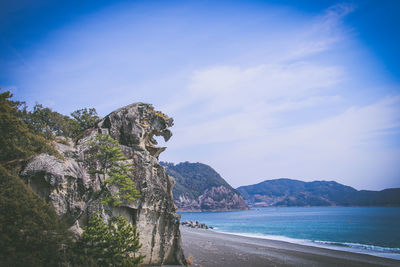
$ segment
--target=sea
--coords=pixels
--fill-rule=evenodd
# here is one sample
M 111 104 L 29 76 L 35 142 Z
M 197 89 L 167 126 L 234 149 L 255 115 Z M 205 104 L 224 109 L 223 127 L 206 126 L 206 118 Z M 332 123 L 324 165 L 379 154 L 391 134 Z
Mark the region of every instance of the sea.
M 299 244 L 367 254 L 400 260 L 400 207 L 268 207 L 264 208 L 255 208 L 251 210 L 222 212 L 179 212 L 182 216 L 181 221 L 192 220 L 214 227 L 214 231 L 244 236 L 278 240 Z

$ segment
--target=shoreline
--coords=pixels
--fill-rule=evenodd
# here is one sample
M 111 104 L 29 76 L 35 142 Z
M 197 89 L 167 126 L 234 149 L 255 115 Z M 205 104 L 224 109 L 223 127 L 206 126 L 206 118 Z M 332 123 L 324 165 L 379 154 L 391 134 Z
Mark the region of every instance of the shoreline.
M 319 248 L 323 248 L 332 250 L 369 255 L 384 258 L 392 259 L 400 261 L 400 253 L 400 249 L 396 248 L 391 248 L 381 247 L 373 245 L 362 244 L 356 243 L 345 243 L 315 240 L 315 241 L 303 239 L 289 238 L 290 237 L 258 234 L 240 233 L 235 233 L 219 231 L 215 229 L 209 229 L 209 231 L 213 231 L 219 233 L 230 235 L 262 239 L 274 241 L 279 241 L 294 244 L 313 247 Z M 399 253 L 387 252 L 384 251 L 385 249 L 390 250 L 398 250 Z M 376 250 L 364 248 L 361 247 L 369 247 L 374 247 Z
M 182 243 L 186 259 L 192 254 L 193 260 L 193 266 L 257 266 L 400 266 L 400 261 L 394 259 L 381 257 L 368 254 L 338 250 L 319 246 L 311 246 L 304 244 L 299 244 L 265 238 L 254 237 L 201 229 L 194 229 L 186 227 L 180 227 L 182 238 Z

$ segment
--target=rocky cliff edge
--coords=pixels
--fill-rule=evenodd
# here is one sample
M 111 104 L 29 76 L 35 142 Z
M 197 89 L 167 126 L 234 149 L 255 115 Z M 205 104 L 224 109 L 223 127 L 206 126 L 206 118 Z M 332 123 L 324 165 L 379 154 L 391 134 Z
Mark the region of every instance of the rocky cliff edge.
M 149 265 L 176 264 L 186 264 L 181 246 L 181 237 L 179 229 L 179 217 L 173 202 L 172 191 L 174 184 L 174 179 L 168 176 L 158 161 L 159 154 L 164 151 L 166 147 L 158 147 L 154 136 L 163 136 L 166 142 L 173 135 L 168 128 L 173 125 L 173 120 L 162 113 L 154 110 L 151 104 L 135 103 L 119 109 L 111 113 L 98 122 L 97 127 L 88 129 L 77 142 L 68 141 L 68 145 L 57 143 L 57 148 L 64 157 L 63 161 L 47 154 L 39 155 L 30 160 L 20 175 L 33 189 L 37 193 L 53 205 L 58 215 L 70 224 L 72 230 L 76 235 L 80 235 L 88 221 L 95 211 L 100 210 L 102 218 L 107 221 L 112 216 L 122 216 L 137 226 L 142 246 L 140 253 L 145 256 L 144 264 Z M 131 203 L 126 203 L 119 207 L 104 207 L 99 200 L 94 200 L 93 195 L 100 187 L 99 175 L 90 175 L 83 162 L 89 141 L 93 139 L 97 133 L 109 134 L 118 141 L 125 155 L 135 168 L 134 182 L 141 194 L 141 198 Z

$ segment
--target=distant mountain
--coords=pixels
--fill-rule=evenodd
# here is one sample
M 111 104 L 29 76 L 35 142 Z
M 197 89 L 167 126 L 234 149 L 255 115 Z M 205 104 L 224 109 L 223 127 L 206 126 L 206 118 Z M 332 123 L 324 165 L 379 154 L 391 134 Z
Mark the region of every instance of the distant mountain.
M 333 181 L 320 181 L 306 182 L 284 178 L 269 180 L 256 184 L 247 186 L 242 186 L 237 189 L 242 195 L 246 202 L 250 206 L 400 206 L 400 188 L 388 189 L 380 191 L 371 191 L 363 190 L 359 191 L 349 186 L 346 186 Z
M 175 178 L 176 183 L 173 189 L 174 202 L 180 211 L 216 211 L 239 210 L 248 209 L 248 207 L 238 191 L 230 186 L 216 171 L 209 166 L 201 163 L 191 163 L 187 162 L 176 164 L 165 162 L 160 162 L 161 165 L 165 167 L 167 174 Z

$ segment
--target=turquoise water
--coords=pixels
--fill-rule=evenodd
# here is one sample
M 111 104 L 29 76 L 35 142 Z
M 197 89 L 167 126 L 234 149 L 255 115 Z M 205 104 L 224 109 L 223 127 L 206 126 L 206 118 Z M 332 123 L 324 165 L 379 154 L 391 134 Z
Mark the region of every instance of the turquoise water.
M 247 211 L 217 212 L 207 212 L 195 213 L 183 212 L 181 221 L 194 220 L 215 227 L 215 231 L 280 240 L 309 245 L 319 246 L 364 253 L 386 257 L 400 259 L 400 207 L 287 207 L 282 208 L 259 208 Z

